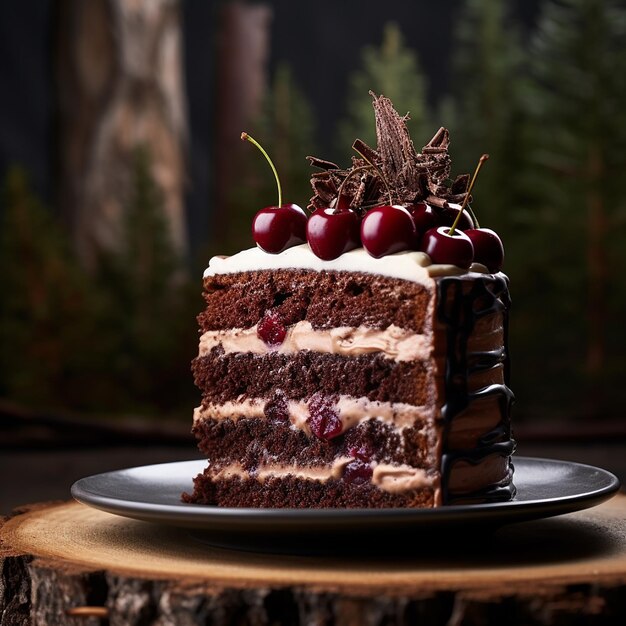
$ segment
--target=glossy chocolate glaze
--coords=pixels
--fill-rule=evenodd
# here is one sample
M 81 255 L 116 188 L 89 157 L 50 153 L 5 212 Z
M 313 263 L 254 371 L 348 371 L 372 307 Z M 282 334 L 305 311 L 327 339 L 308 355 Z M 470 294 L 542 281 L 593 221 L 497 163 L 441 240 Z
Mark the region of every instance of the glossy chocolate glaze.
M 438 281 L 438 304 L 436 316 L 445 327 L 446 343 L 446 363 L 444 377 L 446 404 L 441 408 L 444 422 L 442 456 L 442 500 L 445 505 L 460 502 L 480 502 L 509 500 L 515 495 L 515 489 L 512 482 L 513 468 L 509 458 L 515 448 L 515 443 L 511 436 L 511 407 L 514 397 L 508 386 L 510 377 L 510 363 L 508 351 L 508 314 L 510 303 L 507 278 L 504 274 L 486 275 L 447 276 Z M 501 419 L 495 427 L 480 438 L 477 446 L 470 449 L 453 449 L 448 445 L 451 426 L 455 418 L 463 412 L 472 402 L 490 396 L 497 396 Z M 465 493 L 449 493 L 450 475 L 456 462 L 462 461 L 476 466 L 492 455 L 501 456 L 508 460 L 508 473 L 499 481 L 477 491 Z M 504 344 L 502 349 L 479 352 L 468 351 L 468 342 L 477 321 L 486 316 L 501 313 L 503 320 Z M 472 392 L 468 391 L 468 378 L 473 372 L 494 368 L 501 364 L 504 368 L 504 384 L 492 384 Z

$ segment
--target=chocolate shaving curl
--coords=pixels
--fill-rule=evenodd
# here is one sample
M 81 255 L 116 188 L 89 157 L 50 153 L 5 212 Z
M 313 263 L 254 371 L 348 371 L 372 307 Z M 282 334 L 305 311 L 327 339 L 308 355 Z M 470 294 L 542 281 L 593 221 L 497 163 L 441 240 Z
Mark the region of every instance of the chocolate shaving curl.
M 362 155 L 370 162 L 378 165 L 380 161 L 380 157 L 378 153 L 366 144 L 360 139 L 356 139 L 353 144 L 352 147 L 356 152 Z
M 315 167 L 326 170 L 334 170 L 339 169 L 337 165 L 332 162 L 325 160 L 312 156 L 306 156 L 312 166 Z

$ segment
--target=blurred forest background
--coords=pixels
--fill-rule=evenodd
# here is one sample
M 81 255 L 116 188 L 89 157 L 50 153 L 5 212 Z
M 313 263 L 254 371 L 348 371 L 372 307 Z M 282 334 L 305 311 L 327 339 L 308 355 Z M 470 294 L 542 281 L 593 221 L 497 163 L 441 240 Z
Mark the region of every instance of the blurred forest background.
M 510 333 L 517 420 L 530 422 L 620 420 L 626 400 L 623 378 L 626 349 L 626 203 L 621 186 L 626 170 L 626 5 L 612 0 L 448 0 L 436 3 L 387 1 L 370 14 L 357 1 L 317 3 L 169 0 L 139 3 L 128 0 L 58 0 L 5 8 L 0 33 L 0 177 L 0 404 L 99 415 L 141 415 L 189 420 L 198 400 L 188 368 L 198 343 L 194 316 L 201 309 L 201 273 L 210 256 L 251 246 L 250 221 L 256 210 L 275 202 L 274 182 L 264 161 L 238 138 L 245 129 L 262 142 L 276 161 L 287 200 L 306 206 L 310 197 L 308 153 L 347 164 L 354 137 L 375 145 L 370 89 L 390 97 L 400 112 L 411 112 L 410 128 L 417 148 L 425 144 L 441 124 L 451 129 L 453 173 L 471 171 L 482 152 L 491 155 L 476 188 L 473 207 L 482 224 L 503 236 L 514 304 Z

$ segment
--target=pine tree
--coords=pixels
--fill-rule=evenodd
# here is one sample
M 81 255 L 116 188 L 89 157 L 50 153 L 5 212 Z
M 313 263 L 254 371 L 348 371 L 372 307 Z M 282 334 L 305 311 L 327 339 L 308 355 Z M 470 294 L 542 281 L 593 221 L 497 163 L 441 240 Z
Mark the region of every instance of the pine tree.
M 98 284 L 99 306 L 96 315 L 100 336 L 101 358 L 107 358 L 109 370 L 108 382 L 117 388 L 116 399 L 109 402 L 114 408 L 169 409 L 176 405 L 181 393 L 192 386 L 187 366 L 195 348 L 195 312 L 200 304 L 191 300 L 190 287 L 183 273 L 181 259 L 176 255 L 163 208 L 163 197 L 151 174 L 151 155 L 144 146 L 135 151 L 131 193 L 127 201 L 119 251 L 102 255 L 99 261 Z
M 43 206 L 31 189 L 26 173 L 19 166 L 8 170 L 3 186 L 0 231 L 0 282 L 2 289 L 0 300 L 0 395 L 18 401 L 41 406 L 63 406 L 64 402 L 80 401 L 83 366 L 82 356 L 88 344 L 89 330 L 86 325 L 90 303 L 87 279 L 78 266 L 71 252 L 68 239 L 50 211 Z
M 368 94 L 370 90 L 390 98 L 399 112 L 408 112 L 410 116 L 408 124 L 412 136 L 419 147 L 427 142 L 435 129 L 429 127 L 425 92 L 426 88 L 416 52 L 406 46 L 399 27 L 396 23 L 390 22 L 385 25 L 382 42 L 379 48 L 371 46 L 365 48 L 362 53 L 362 66 L 350 77 L 346 119 L 341 122 L 339 127 L 337 153 L 340 157 L 341 163 L 349 163 L 350 156 L 354 154 L 351 149 L 354 140 L 358 137 L 373 147 L 376 146 L 374 115 Z
M 197 343 L 195 316 L 201 305 L 197 286 L 190 287 L 182 272 L 171 241 L 159 191 L 150 174 L 150 156 L 139 149 L 134 160 L 132 193 L 129 198 L 119 251 L 103 255 L 96 275 L 87 274 L 72 251 L 68 234 L 32 192 L 24 171 L 15 167 L 7 175 L 1 197 L 0 236 L 0 396 L 33 406 L 105 413 L 134 410 L 168 412 L 193 402 L 194 393 L 189 363 L 195 352 Z
M 544 349 L 559 357 L 552 360 L 552 379 L 569 381 L 568 395 L 579 405 L 600 413 L 607 409 L 617 410 L 619 393 L 623 404 L 622 363 L 626 340 L 622 315 L 626 294 L 619 268 L 626 260 L 623 243 L 626 207 L 621 178 L 626 170 L 626 120 L 623 109 L 626 98 L 626 11 L 620 3 L 604 0 L 553 0 L 545 6 L 531 50 L 532 81 L 527 103 L 531 114 L 529 172 L 525 182 L 532 195 L 526 231 L 526 245 L 530 249 L 527 290 L 531 291 L 538 276 L 542 292 L 559 294 L 545 304 L 545 319 L 539 321 L 550 332 L 539 332 L 546 342 Z
M 511 205 L 516 173 L 519 169 L 522 153 L 522 109 L 523 61 L 518 35 L 506 10 L 506 4 L 498 0 L 466 0 L 456 28 L 453 59 L 452 96 L 446 103 L 442 123 L 451 129 L 451 152 L 456 173 L 472 171 L 481 153 L 490 153 L 490 160 L 481 173 L 480 183 L 476 190 L 474 208 L 481 225 L 489 226 L 506 237 L 511 229 Z
M 315 125 L 313 113 L 308 101 L 294 80 L 293 73 L 287 64 L 279 63 L 263 104 L 263 112 L 259 119 L 253 122 L 248 132 L 261 143 L 270 155 L 279 173 L 283 191 L 283 202 L 293 202 L 305 209 L 312 194 L 310 184 L 311 168 L 306 156 L 315 153 L 314 133 Z M 250 145 L 243 155 L 240 173 L 240 184 L 232 191 L 229 225 L 229 235 L 227 241 L 222 241 L 220 253 L 236 251 L 254 244 L 251 238 L 251 225 L 254 215 L 259 209 L 276 204 L 277 200 L 275 182 L 266 160 Z

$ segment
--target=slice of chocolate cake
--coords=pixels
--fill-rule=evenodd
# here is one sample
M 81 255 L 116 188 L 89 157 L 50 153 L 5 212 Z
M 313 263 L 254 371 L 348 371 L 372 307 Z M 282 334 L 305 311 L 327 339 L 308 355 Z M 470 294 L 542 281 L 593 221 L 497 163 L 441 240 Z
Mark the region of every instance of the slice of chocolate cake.
M 374 97 L 378 143 L 377 151 L 358 141 L 354 146 L 359 155 L 346 171 L 318 158 L 310 161 L 322 171 L 313 176 L 312 216 L 308 220 L 297 206 L 279 204 L 258 212 L 253 228 L 258 247 L 228 257 L 213 257 L 204 275 L 205 311 L 198 317 L 201 333 L 199 353 L 192 367 L 203 401 L 194 416 L 193 432 L 209 462 L 206 470 L 195 478 L 193 493 L 182 495 L 186 502 L 237 507 L 433 507 L 450 503 L 511 499 L 514 492 L 512 481 L 509 370 L 507 343 L 509 300 L 507 277 L 501 273 L 502 245 L 495 232 L 479 228 L 472 211 L 465 212 L 475 177 L 462 176 L 449 182 L 448 132 L 443 129 L 417 155 L 404 124 L 387 99 Z
M 255 247 L 229 258 L 214 258 L 204 276 L 206 309 L 199 317 L 202 332 L 199 355 L 193 365 L 196 382 L 202 392 L 202 405 L 195 412 L 193 431 L 210 462 L 205 472 L 195 479 L 195 490 L 187 501 L 228 506 L 305 507 L 430 507 L 457 500 L 511 497 L 511 443 L 506 338 L 508 302 L 507 280 L 503 274 L 460 273 L 456 267 L 432 266 L 424 252 L 404 252 L 374 260 L 362 249 L 350 251 L 334 261 L 320 261 L 304 244 L 272 256 Z

